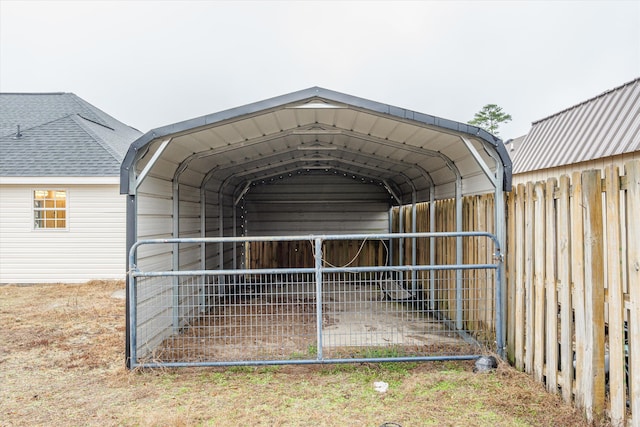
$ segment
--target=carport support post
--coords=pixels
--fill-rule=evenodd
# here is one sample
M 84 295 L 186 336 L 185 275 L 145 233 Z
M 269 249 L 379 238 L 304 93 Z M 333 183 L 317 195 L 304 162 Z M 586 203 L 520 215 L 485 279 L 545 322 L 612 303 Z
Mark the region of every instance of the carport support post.
M 223 203 L 224 199 L 223 192 L 223 185 L 221 185 L 219 189 L 218 202 L 219 200 L 219 237 L 224 237 L 224 208 Z M 219 243 L 218 252 L 218 264 L 219 270 L 224 270 L 224 260 L 223 256 L 224 250 L 224 244 L 222 240 Z M 225 295 L 227 293 L 225 275 L 219 275 L 219 282 L 217 288 L 217 294 Z
M 179 332 L 179 309 L 180 299 L 179 276 L 175 276 L 172 278 L 173 284 L 173 289 L 172 320 L 174 333 Z M 173 238 L 180 238 L 179 227 L 179 220 L 180 222 L 179 213 L 179 183 L 177 182 L 177 178 L 174 178 L 173 185 L 173 216 L 172 220 L 173 224 Z M 173 243 L 172 266 L 173 271 L 179 271 L 179 243 Z
M 389 193 L 398 204 L 398 208 L 399 224 L 398 233 L 403 233 L 402 203 L 402 201 L 395 192 L 389 184 L 385 181 L 383 181 L 385 187 Z M 389 237 L 389 266 L 395 265 L 394 262 L 394 239 Z M 389 234 L 393 233 L 393 211 L 394 209 L 392 205 L 389 211 Z M 398 239 L 399 261 L 398 265 L 402 265 L 402 245 L 403 239 Z M 391 279 L 395 280 L 395 277 L 393 277 L 394 272 L 391 272 Z
M 137 303 L 136 278 L 130 270 L 127 275 L 129 286 L 129 291 L 127 304 L 128 322 L 127 328 L 128 330 L 126 346 L 126 364 L 128 369 L 132 369 L 137 363 Z
M 398 238 L 398 265 L 400 266 L 404 265 L 404 238 Z M 398 208 L 399 214 L 399 228 L 398 233 L 404 233 L 404 207 L 401 203 Z M 399 272 L 402 276 L 402 280 L 404 281 L 404 272 Z M 396 277 L 393 278 L 396 280 Z
M 236 231 L 237 221 L 236 205 L 234 203 L 233 210 L 232 225 L 232 229 L 233 237 L 236 237 L 237 235 Z M 237 261 L 237 245 L 235 242 L 232 246 L 232 250 L 233 268 L 236 269 L 238 268 Z
M 457 268 L 456 273 L 456 328 L 460 330 L 463 329 L 463 313 L 462 300 L 463 296 L 462 281 L 462 270 Z M 462 182 L 460 177 L 458 177 L 456 183 L 456 232 L 463 232 L 462 221 L 463 214 L 462 203 Z M 463 240 L 461 235 L 456 238 L 456 264 L 461 265 L 463 261 Z
M 392 266 L 393 264 L 393 257 L 394 253 L 393 248 L 393 239 L 389 239 L 388 254 L 387 266 Z M 389 210 L 389 225 L 388 230 L 389 234 L 393 233 L 394 232 L 393 227 L 393 208 L 392 206 Z
M 430 189 L 429 218 L 430 222 L 429 227 L 429 232 L 434 233 L 436 228 L 436 216 L 435 195 L 435 191 L 433 187 Z M 435 286 L 435 271 L 433 270 L 429 272 L 430 282 L 430 291 L 429 310 L 435 310 L 435 301 L 436 297 Z M 431 237 L 429 240 L 430 246 L 430 265 L 433 266 L 435 265 L 435 260 L 436 256 L 435 251 L 435 238 Z
M 240 193 L 237 198 L 234 198 L 233 209 L 233 237 L 237 237 L 237 208 L 239 204 L 243 199 L 244 195 L 247 193 L 251 186 L 251 180 L 245 184 L 243 189 Z M 238 268 L 237 259 L 237 243 L 234 243 L 233 248 L 233 263 L 234 269 Z M 241 261 L 244 266 L 244 256 Z
M 206 191 L 204 185 L 201 185 L 200 192 L 200 234 L 202 238 L 206 237 Z M 201 282 L 200 287 L 200 294 L 199 299 L 200 311 L 204 313 L 206 299 L 205 295 L 206 291 L 206 285 L 207 275 L 201 275 L 200 278 Z M 206 270 L 206 244 L 202 241 L 200 244 L 200 270 Z
M 219 206 L 219 237 L 224 237 L 224 208 L 223 204 L 224 198 L 222 185 L 219 190 L 218 200 Z M 219 241 L 218 265 L 219 269 L 222 270 L 224 269 L 224 262 L 223 257 L 224 245 L 223 241 Z
M 134 194 L 127 195 L 126 219 L 127 223 L 126 242 L 127 253 L 126 256 L 126 294 L 127 296 L 125 314 L 126 319 L 125 348 L 125 361 L 127 369 L 133 369 L 133 364 L 137 362 L 135 349 L 136 345 L 136 296 L 137 298 L 135 277 L 131 273 L 132 269 L 137 268 L 132 263 L 129 256 L 129 252 L 135 243 L 137 236 L 137 225 L 136 220 L 137 214 L 136 191 L 134 186 Z
M 317 360 L 321 361 L 323 358 L 322 348 L 323 350 L 322 331 L 322 257 L 322 239 L 318 237 L 315 240 L 315 265 L 316 287 L 316 312 L 317 334 Z
M 412 233 L 416 233 L 417 229 L 417 197 L 415 189 L 412 193 Z M 411 272 L 411 282 L 412 296 L 415 296 L 417 292 L 417 279 L 416 277 L 417 273 L 414 269 Z M 417 261 L 417 251 L 416 244 L 417 242 L 415 236 L 412 239 L 412 266 L 415 266 Z

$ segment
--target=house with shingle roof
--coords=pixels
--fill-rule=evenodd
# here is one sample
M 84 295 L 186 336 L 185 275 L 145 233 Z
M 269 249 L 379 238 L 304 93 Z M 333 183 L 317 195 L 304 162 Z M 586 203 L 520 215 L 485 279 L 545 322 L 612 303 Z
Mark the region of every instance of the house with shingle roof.
M 141 135 L 139 131 L 120 122 L 72 93 L 0 93 L 0 283 L 82 282 L 93 279 L 124 278 L 125 269 L 126 199 L 119 192 L 120 164 L 131 142 Z
M 640 78 L 631 81 L 557 113 L 532 123 L 532 127 L 527 135 L 507 142 L 506 146 L 513 163 L 513 184 L 541 181 L 551 177 L 557 178 L 561 175 L 589 169 L 603 169 L 610 164 L 622 167 L 627 160 L 640 159 Z

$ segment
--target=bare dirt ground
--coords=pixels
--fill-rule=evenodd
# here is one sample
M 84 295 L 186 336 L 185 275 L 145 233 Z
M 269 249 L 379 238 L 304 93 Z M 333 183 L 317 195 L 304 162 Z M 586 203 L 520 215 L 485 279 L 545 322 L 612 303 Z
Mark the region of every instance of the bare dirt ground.
M 373 364 L 217 369 L 163 369 L 129 372 L 124 367 L 124 300 L 113 298 L 112 294 L 124 286 L 121 282 L 96 281 L 81 285 L 0 286 L 0 426 L 66 425 L 114 425 L 167 426 L 214 425 L 348 425 L 379 426 L 386 422 L 407 426 L 427 425 L 450 426 L 587 426 L 582 417 L 527 376 L 501 363 L 496 373 L 472 374 L 472 362 Z M 384 394 L 374 389 L 374 382 L 385 381 L 390 387 Z
M 314 289 L 303 292 L 292 290 L 292 286 L 266 292 L 237 294 L 230 298 L 209 298 L 209 309 L 199 314 L 177 333 L 173 334 L 148 353 L 144 345 L 138 354 L 144 362 L 212 362 L 314 359 L 317 355 L 317 307 Z M 384 300 L 377 287 L 341 284 L 342 290 L 336 290 L 337 286 L 325 286 L 323 309 L 322 347 L 325 359 L 362 357 L 373 352 L 382 357 L 386 352 L 406 356 L 432 356 L 482 354 L 483 348 L 479 343 L 467 342 L 454 330 L 447 329 L 446 324 L 407 304 Z

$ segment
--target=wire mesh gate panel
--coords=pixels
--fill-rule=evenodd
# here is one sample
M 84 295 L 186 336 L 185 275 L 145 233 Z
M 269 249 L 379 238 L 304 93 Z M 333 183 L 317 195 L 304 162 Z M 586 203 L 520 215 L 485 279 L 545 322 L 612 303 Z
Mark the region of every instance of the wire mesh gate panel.
M 410 233 L 406 234 L 259 238 L 263 240 L 296 242 L 311 246 L 315 265 L 308 268 L 289 268 L 169 271 L 141 271 L 136 265 L 136 251 L 143 245 L 253 242 L 250 238 L 169 239 L 137 242 L 131 249 L 128 303 L 131 366 L 169 366 L 331 363 L 364 361 L 470 359 L 490 350 L 502 348 L 501 311 L 499 306 L 501 261 L 495 239 L 490 233 Z M 395 239 L 407 239 L 414 244 L 420 239 L 450 238 L 459 236 L 471 247 L 478 238 L 492 242 L 495 256 L 490 263 L 474 264 L 418 265 L 413 258 L 406 265 L 338 266 L 330 265 L 323 251 L 324 243 L 334 240 L 381 240 L 388 249 Z

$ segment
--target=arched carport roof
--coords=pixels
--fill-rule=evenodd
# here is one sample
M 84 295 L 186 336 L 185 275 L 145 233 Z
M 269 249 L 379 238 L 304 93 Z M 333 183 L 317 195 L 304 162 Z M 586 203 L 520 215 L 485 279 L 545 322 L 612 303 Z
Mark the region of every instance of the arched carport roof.
M 501 140 L 477 127 L 316 87 L 150 130 L 130 146 L 121 168 L 121 193 L 135 195 L 136 188 L 148 173 L 159 174 L 176 182 L 199 187 L 210 185 L 212 190 L 231 190 L 236 195 L 253 183 L 276 176 L 302 170 L 323 173 L 342 173 L 384 184 L 400 203 L 448 198 L 453 196 L 511 190 L 511 161 Z

